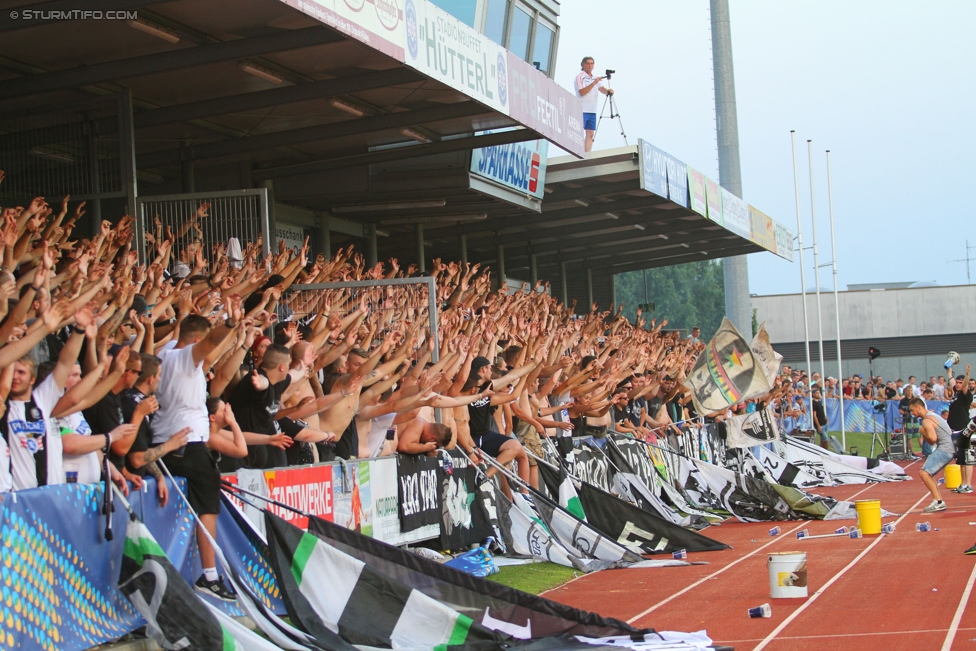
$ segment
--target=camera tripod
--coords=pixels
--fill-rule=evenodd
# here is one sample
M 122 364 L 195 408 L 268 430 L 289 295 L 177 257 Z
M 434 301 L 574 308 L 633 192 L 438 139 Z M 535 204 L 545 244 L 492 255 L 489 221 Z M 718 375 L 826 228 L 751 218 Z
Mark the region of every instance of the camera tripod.
M 891 455 L 889 450 L 890 438 L 888 431 L 886 401 L 873 400 L 871 417 L 872 423 L 872 438 L 869 458 L 874 458 L 875 444 L 879 444 L 884 453 L 876 457 L 880 459 L 891 460 Z M 884 425 L 884 438 L 882 439 L 877 427 L 877 419 L 875 414 L 881 413 Z M 874 380 L 873 367 L 873 357 L 869 354 L 869 374 L 872 384 Z
M 622 121 L 622 118 L 612 93 L 608 93 L 605 98 L 604 104 L 594 132 L 594 141 L 605 114 L 608 104 L 610 108 L 610 113 L 608 117 L 610 120 L 617 119 L 620 125 L 620 133 L 623 138 L 625 145 L 629 145 Z M 611 75 L 607 75 L 608 83 Z M 608 90 L 611 90 L 608 84 Z

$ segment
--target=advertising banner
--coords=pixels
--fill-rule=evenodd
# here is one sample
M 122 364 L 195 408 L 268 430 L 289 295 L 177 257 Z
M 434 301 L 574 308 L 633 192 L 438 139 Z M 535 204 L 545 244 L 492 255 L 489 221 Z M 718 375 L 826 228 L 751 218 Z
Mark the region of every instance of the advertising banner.
M 726 229 L 743 237 L 750 238 L 751 234 L 751 224 L 749 214 L 749 208 L 747 203 L 737 196 L 724 188 L 720 188 L 722 206 L 723 224 Z
M 582 104 L 575 94 L 561 87 L 538 70 L 509 51 L 507 57 L 509 108 L 509 115 L 520 123 L 537 131 L 553 143 L 572 154 L 581 157 L 585 154 L 582 120 Z
M 705 186 L 705 175 L 688 165 L 687 170 L 690 195 L 690 209 L 704 216 L 708 215 L 707 214 L 706 191 Z
M 684 163 L 673 157 L 666 154 L 665 162 L 667 171 L 668 187 L 668 198 L 672 201 L 686 208 L 689 208 L 689 195 L 687 167 Z
M 772 252 L 776 253 L 776 237 L 772 219 L 767 215 L 749 204 L 749 212 L 751 229 L 750 238 L 755 243 Z
M 404 61 L 405 31 L 403 24 L 406 18 L 403 6 L 403 0 L 280 0 L 286 4 L 334 29 L 402 62 Z
M 391 545 L 399 545 L 436 538 L 440 533 L 440 516 L 439 503 L 433 523 L 418 528 L 405 534 L 401 529 L 399 486 L 396 456 L 370 460 L 370 490 L 373 502 L 373 538 Z M 435 493 L 439 496 L 439 492 L 435 487 Z
M 332 466 L 334 499 L 334 517 L 332 521 L 339 525 L 371 537 L 373 528 L 369 463 L 353 461 Z
M 277 242 L 284 241 L 287 248 L 293 250 L 299 248 L 303 245 L 305 237 L 311 236 L 311 229 L 280 222 L 275 222 L 275 237 L 277 241 L 272 243 L 272 249 L 277 250 Z
M 265 471 L 264 475 L 268 490 L 267 495 L 272 499 L 331 522 L 335 522 L 335 514 L 333 480 L 333 467 L 326 465 L 276 469 Z M 307 518 L 270 503 L 268 509 L 283 519 L 302 528 L 307 528 Z
M 705 179 L 705 185 L 707 208 L 707 218 L 723 226 L 724 224 L 722 209 L 722 199 L 721 188 L 717 182 L 707 177 Z
M 778 222 L 774 222 L 776 245 L 776 254 L 779 256 L 792 262 L 794 260 L 793 243 L 793 232 L 788 228 Z
M 638 142 L 640 161 L 641 188 L 664 198 L 668 197 L 668 185 L 666 160 L 667 154 L 641 138 Z
M 544 195 L 545 174 L 548 151 L 548 141 L 540 139 L 529 141 L 472 149 L 472 158 L 470 171 L 474 174 L 522 194 L 542 199 Z
M 467 549 L 469 545 L 480 542 L 492 534 L 493 530 L 482 502 L 475 499 L 477 494 L 477 469 L 471 464 L 466 455 L 453 450 L 451 454 L 453 467 L 449 475 L 443 468 L 438 470 L 442 494 L 441 507 L 442 512 L 441 545 L 444 549 L 455 550 Z
M 422 455 L 399 455 L 397 467 L 400 529 L 404 532 L 410 532 L 425 526 L 439 524 L 441 517 L 441 497 L 439 489 L 438 470 L 439 464 L 437 459 Z
M 441 9 L 423 0 L 404 0 L 406 64 L 476 100 L 506 115 L 509 101 L 507 64 L 508 56 L 505 49 Z

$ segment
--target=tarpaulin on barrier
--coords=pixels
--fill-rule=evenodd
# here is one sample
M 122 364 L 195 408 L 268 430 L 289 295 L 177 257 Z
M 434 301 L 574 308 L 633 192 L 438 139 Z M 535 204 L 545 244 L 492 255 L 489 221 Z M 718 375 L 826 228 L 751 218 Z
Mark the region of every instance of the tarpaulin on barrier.
M 106 519 L 101 513 L 103 484 L 65 484 L 0 495 L 0 582 L 3 588 L 0 603 L 0 647 L 65 651 L 88 648 L 115 639 L 145 623 L 117 587 L 128 513 L 118 503 L 113 518 L 113 541 L 105 539 Z M 168 506 L 159 507 L 154 480 L 147 478 L 145 490 L 131 494 L 128 501 L 185 579 L 193 583 L 201 573 L 192 519 L 184 502 L 171 486 Z M 259 597 L 277 612 L 285 612 L 269 566 L 226 513 L 222 513 L 218 521 L 218 541 L 227 556 Z M 233 605 L 220 603 L 224 611 L 232 615 L 244 614 Z

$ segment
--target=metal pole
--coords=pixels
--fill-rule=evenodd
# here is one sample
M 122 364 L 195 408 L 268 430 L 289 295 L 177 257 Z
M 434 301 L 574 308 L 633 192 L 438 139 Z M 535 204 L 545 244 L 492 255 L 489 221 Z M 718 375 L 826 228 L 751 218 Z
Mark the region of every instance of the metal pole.
M 810 180 L 813 251 L 817 314 L 817 321 L 819 357 L 821 372 L 821 383 L 825 382 L 826 374 L 825 376 L 823 345 L 823 330 L 821 304 L 819 281 L 819 272 L 817 238 L 814 192 L 813 175 L 812 141 L 808 139 L 808 159 Z
M 504 285 L 506 277 L 504 249 L 504 244 L 498 244 L 496 249 L 497 265 L 499 287 Z
M 802 233 L 802 224 L 798 183 L 795 141 L 795 130 L 791 130 L 791 138 L 792 144 L 795 198 L 797 217 L 797 232 L 799 255 L 801 282 L 801 292 L 803 312 L 804 330 L 804 350 L 808 374 L 812 371 L 809 350 L 809 335 L 808 312 L 806 299 Z M 807 384 L 808 394 L 812 406 L 812 391 L 810 391 L 809 380 Z
M 716 124 L 720 184 L 741 199 L 742 191 L 736 104 L 729 4 L 728 0 L 710 0 L 710 9 Z M 742 255 L 723 259 L 723 270 L 726 314 L 741 332 L 748 332 L 751 326 L 751 309 L 747 257 Z
M 425 259 L 424 229 L 422 223 L 417 223 L 415 226 L 418 263 L 418 270 L 422 273 L 426 272 Z
M 375 222 L 367 225 L 366 229 L 367 245 L 367 265 L 371 267 L 376 265 L 378 259 L 377 230 Z
M 463 265 L 468 263 L 468 259 L 467 238 L 465 233 L 461 233 L 459 236 L 459 244 L 461 256 L 461 261 Z
M 560 260 L 559 266 L 560 270 L 561 298 L 564 305 L 568 307 L 568 293 L 567 270 L 566 263 L 564 260 Z M 563 252 L 560 251 L 560 257 Z
M 328 259 L 332 257 L 331 248 L 330 212 L 318 213 L 319 239 L 319 251 Z
M 842 447 L 847 451 L 846 440 L 846 427 L 845 420 L 842 364 L 839 302 L 837 268 L 837 254 L 834 233 L 834 219 L 832 203 L 831 171 L 830 162 L 830 151 L 826 150 L 827 165 L 828 199 L 830 218 L 830 223 L 832 258 L 833 289 L 835 308 L 836 336 L 837 354 L 840 409 L 840 418 L 842 438 Z
M 588 310 L 594 301 L 593 284 L 592 270 L 588 265 L 586 268 L 586 274 L 587 300 L 587 308 Z
M 537 253 L 530 253 L 530 281 L 534 288 L 535 283 L 539 280 L 538 276 L 538 272 Z

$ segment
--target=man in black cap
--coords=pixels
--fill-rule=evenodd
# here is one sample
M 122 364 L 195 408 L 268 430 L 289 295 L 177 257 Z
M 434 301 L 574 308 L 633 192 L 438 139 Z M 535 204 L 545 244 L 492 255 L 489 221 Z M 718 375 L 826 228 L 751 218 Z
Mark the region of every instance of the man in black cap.
M 503 377 L 492 380 L 491 363 L 486 357 L 478 356 L 470 362 L 470 371 L 460 393 L 464 395 L 472 395 L 484 392 L 488 389 L 496 391 L 519 381 L 519 386 L 509 392 L 487 395 L 466 406 L 466 420 L 463 413 L 465 408 L 455 409 L 455 421 L 457 425 L 458 440 L 464 449 L 475 447 L 496 458 L 500 465 L 506 464 L 514 459 L 518 464 L 518 474 L 525 484 L 529 484 L 529 462 L 524 446 L 516 439 L 491 430 L 492 414 L 499 405 L 514 402 L 522 392 L 524 379 L 538 364 L 533 361 L 513 370 Z M 494 467 L 488 470 L 489 476 L 494 474 Z

